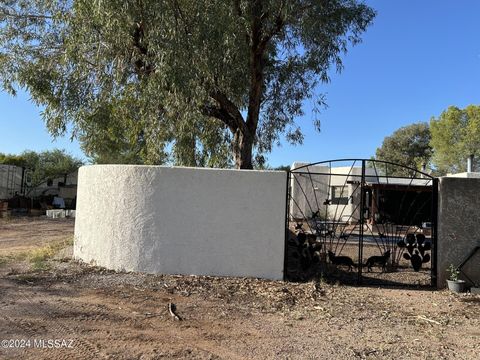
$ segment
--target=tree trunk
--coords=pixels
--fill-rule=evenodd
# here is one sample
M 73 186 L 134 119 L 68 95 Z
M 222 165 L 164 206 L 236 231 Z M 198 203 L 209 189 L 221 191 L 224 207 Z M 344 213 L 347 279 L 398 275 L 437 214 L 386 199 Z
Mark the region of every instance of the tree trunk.
M 253 137 L 247 134 L 243 134 L 240 130 L 237 130 L 234 135 L 233 144 L 233 149 L 235 164 L 236 169 L 253 169 L 252 157 L 253 145 Z

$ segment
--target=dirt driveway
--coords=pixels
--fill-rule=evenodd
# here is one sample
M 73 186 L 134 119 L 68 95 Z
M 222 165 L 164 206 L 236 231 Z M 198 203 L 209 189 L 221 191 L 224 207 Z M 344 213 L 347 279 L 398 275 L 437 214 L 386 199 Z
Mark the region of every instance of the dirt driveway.
M 0 359 L 278 359 L 478 359 L 480 355 L 480 296 L 455 295 L 445 291 L 351 287 L 320 282 L 288 283 L 251 279 L 217 278 L 193 276 L 158 276 L 128 273 L 118 273 L 78 263 L 70 259 L 71 249 L 62 249 L 50 244 L 69 243 L 73 232 L 73 220 L 22 219 L 0 223 L 0 341 Z M 34 269 L 30 254 L 33 250 L 37 255 L 45 253 L 44 264 Z M 175 303 L 182 321 L 173 320 L 168 311 L 168 303 Z

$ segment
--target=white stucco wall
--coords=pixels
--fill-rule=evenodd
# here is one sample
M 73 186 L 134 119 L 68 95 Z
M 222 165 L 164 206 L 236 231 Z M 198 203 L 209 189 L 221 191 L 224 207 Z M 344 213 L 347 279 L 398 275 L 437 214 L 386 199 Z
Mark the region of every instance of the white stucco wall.
M 286 173 L 277 171 L 251 171 L 149 166 L 117 165 L 96 165 L 83 167 L 79 169 L 74 251 L 75 258 L 112 269 L 153 273 L 259 277 L 273 279 L 283 279 L 285 217 Z

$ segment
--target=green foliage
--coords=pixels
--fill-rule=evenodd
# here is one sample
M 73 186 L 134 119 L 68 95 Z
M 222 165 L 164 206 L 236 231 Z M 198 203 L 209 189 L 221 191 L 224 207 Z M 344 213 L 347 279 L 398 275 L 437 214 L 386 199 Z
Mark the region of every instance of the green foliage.
M 129 162 L 160 163 L 169 161 L 178 164 L 208 166 L 232 166 L 248 168 L 264 162 L 264 156 L 278 143 L 282 133 L 293 144 L 302 142 L 303 134 L 294 119 L 303 114 L 302 101 L 314 98 L 318 107 L 324 104 L 323 96 L 315 96 L 314 91 L 320 83 L 329 81 L 329 70 L 334 66 L 339 72 L 342 68 L 341 54 L 347 51 L 348 44 L 356 44 L 376 14 L 371 8 L 354 0 L 185 0 L 105 1 L 77 0 L 5 0 L 0 5 L 0 76 L 5 90 L 15 93 L 15 86 L 26 88 L 35 102 L 44 107 L 43 117 L 52 135 L 64 134 L 68 124 L 73 124 L 74 135 L 79 137 L 88 156 L 100 162 Z M 314 118 L 315 124 L 319 129 L 319 118 Z
M 454 265 L 452 264 L 450 264 L 447 270 L 447 271 L 449 275 L 449 280 L 454 281 L 458 281 L 458 277 L 460 273 L 459 269 Z
M 405 166 L 421 171 L 422 164 L 429 164 L 432 154 L 432 149 L 430 145 L 431 136 L 429 128 L 427 123 L 417 123 L 400 128 L 395 131 L 391 136 L 385 137 L 381 147 L 376 149 L 376 159 L 386 161 Z M 388 171 L 390 175 L 407 176 L 415 175 L 410 170 L 399 167 L 389 166 Z
M 146 163 L 155 164 L 161 164 L 165 156 L 161 150 L 158 154 L 151 150 L 149 159 L 142 159 L 142 150 L 145 146 L 145 141 L 142 135 L 142 129 L 135 126 L 135 122 L 125 117 L 116 116 L 115 111 L 121 108 L 109 105 L 92 114 L 85 115 L 86 117 L 83 128 L 78 137 L 83 151 L 90 159 L 92 163 L 103 164 L 142 164 Z
M 279 166 L 274 168 L 274 170 L 289 171 L 291 167 L 287 165 L 281 165 Z
M 0 153 L 0 164 L 6 164 L 13 159 L 21 159 L 21 161 L 12 165 L 23 166 L 28 170 L 31 182 L 31 187 L 34 188 L 49 179 L 57 178 L 73 172 L 83 165 L 82 160 L 74 157 L 65 152 L 65 150 L 54 149 L 37 153 L 33 151 L 25 151 L 19 155 L 7 155 Z
M 25 254 L 32 266 L 33 270 L 47 270 L 50 266 L 49 260 L 50 260 L 62 250 L 69 246 L 73 246 L 73 237 L 70 237 L 60 241 L 52 242 L 42 247 L 36 248 L 29 251 Z
M 479 170 L 480 148 L 480 106 L 471 105 L 463 110 L 456 107 L 450 107 L 437 118 L 432 118 L 430 122 L 431 134 L 432 134 L 431 145 L 434 150 L 434 155 L 433 160 L 439 174 L 454 173 L 466 171 L 466 163 L 469 155 L 474 155 L 474 167 Z
M 27 260 L 32 266 L 33 270 L 44 270 L 49 268 L 49 261 L 62 250 L 70 246 L 73 246 L 73 236 L 61 240 L 49 243 L 41 247 L 38 247 L 24 251 L 17 251 L 5 254 L 0 257 L 0 268 L 13 263 Z
M 7 154 L 0 153 L 0 164 L 9 165 L 16 165 L 14 166 L 24 167 L 26 164 L 26 160 L 23 156 L 19 155 Z

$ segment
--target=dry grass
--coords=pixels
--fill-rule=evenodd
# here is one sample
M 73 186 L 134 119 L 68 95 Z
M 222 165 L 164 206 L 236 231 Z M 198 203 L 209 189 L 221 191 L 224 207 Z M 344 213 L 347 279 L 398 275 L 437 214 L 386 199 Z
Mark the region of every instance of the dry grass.
M 0 256 L 0 266 L 5 266 L 13 263 L 22 262 L 28 262 L 33 270 L 45 270 L 49 268 L 48 260 L 54 257 L 60 250 L 73 245 L 73 236 L 70 236 L 62 240 L 49 243 L 47 245 L 20 252 L 14 252 Z
M 43 247 L 37 249 L 31 250 L 28 254 L 27 252 L 27 257 L 32 266 L 34 270 L 43 270 L 48 268 L 48 260 L 52 258 L 61 250 L 69 246 L 73 245 L 73 235 L 61 241 L 49 243 L 49 244 Z

